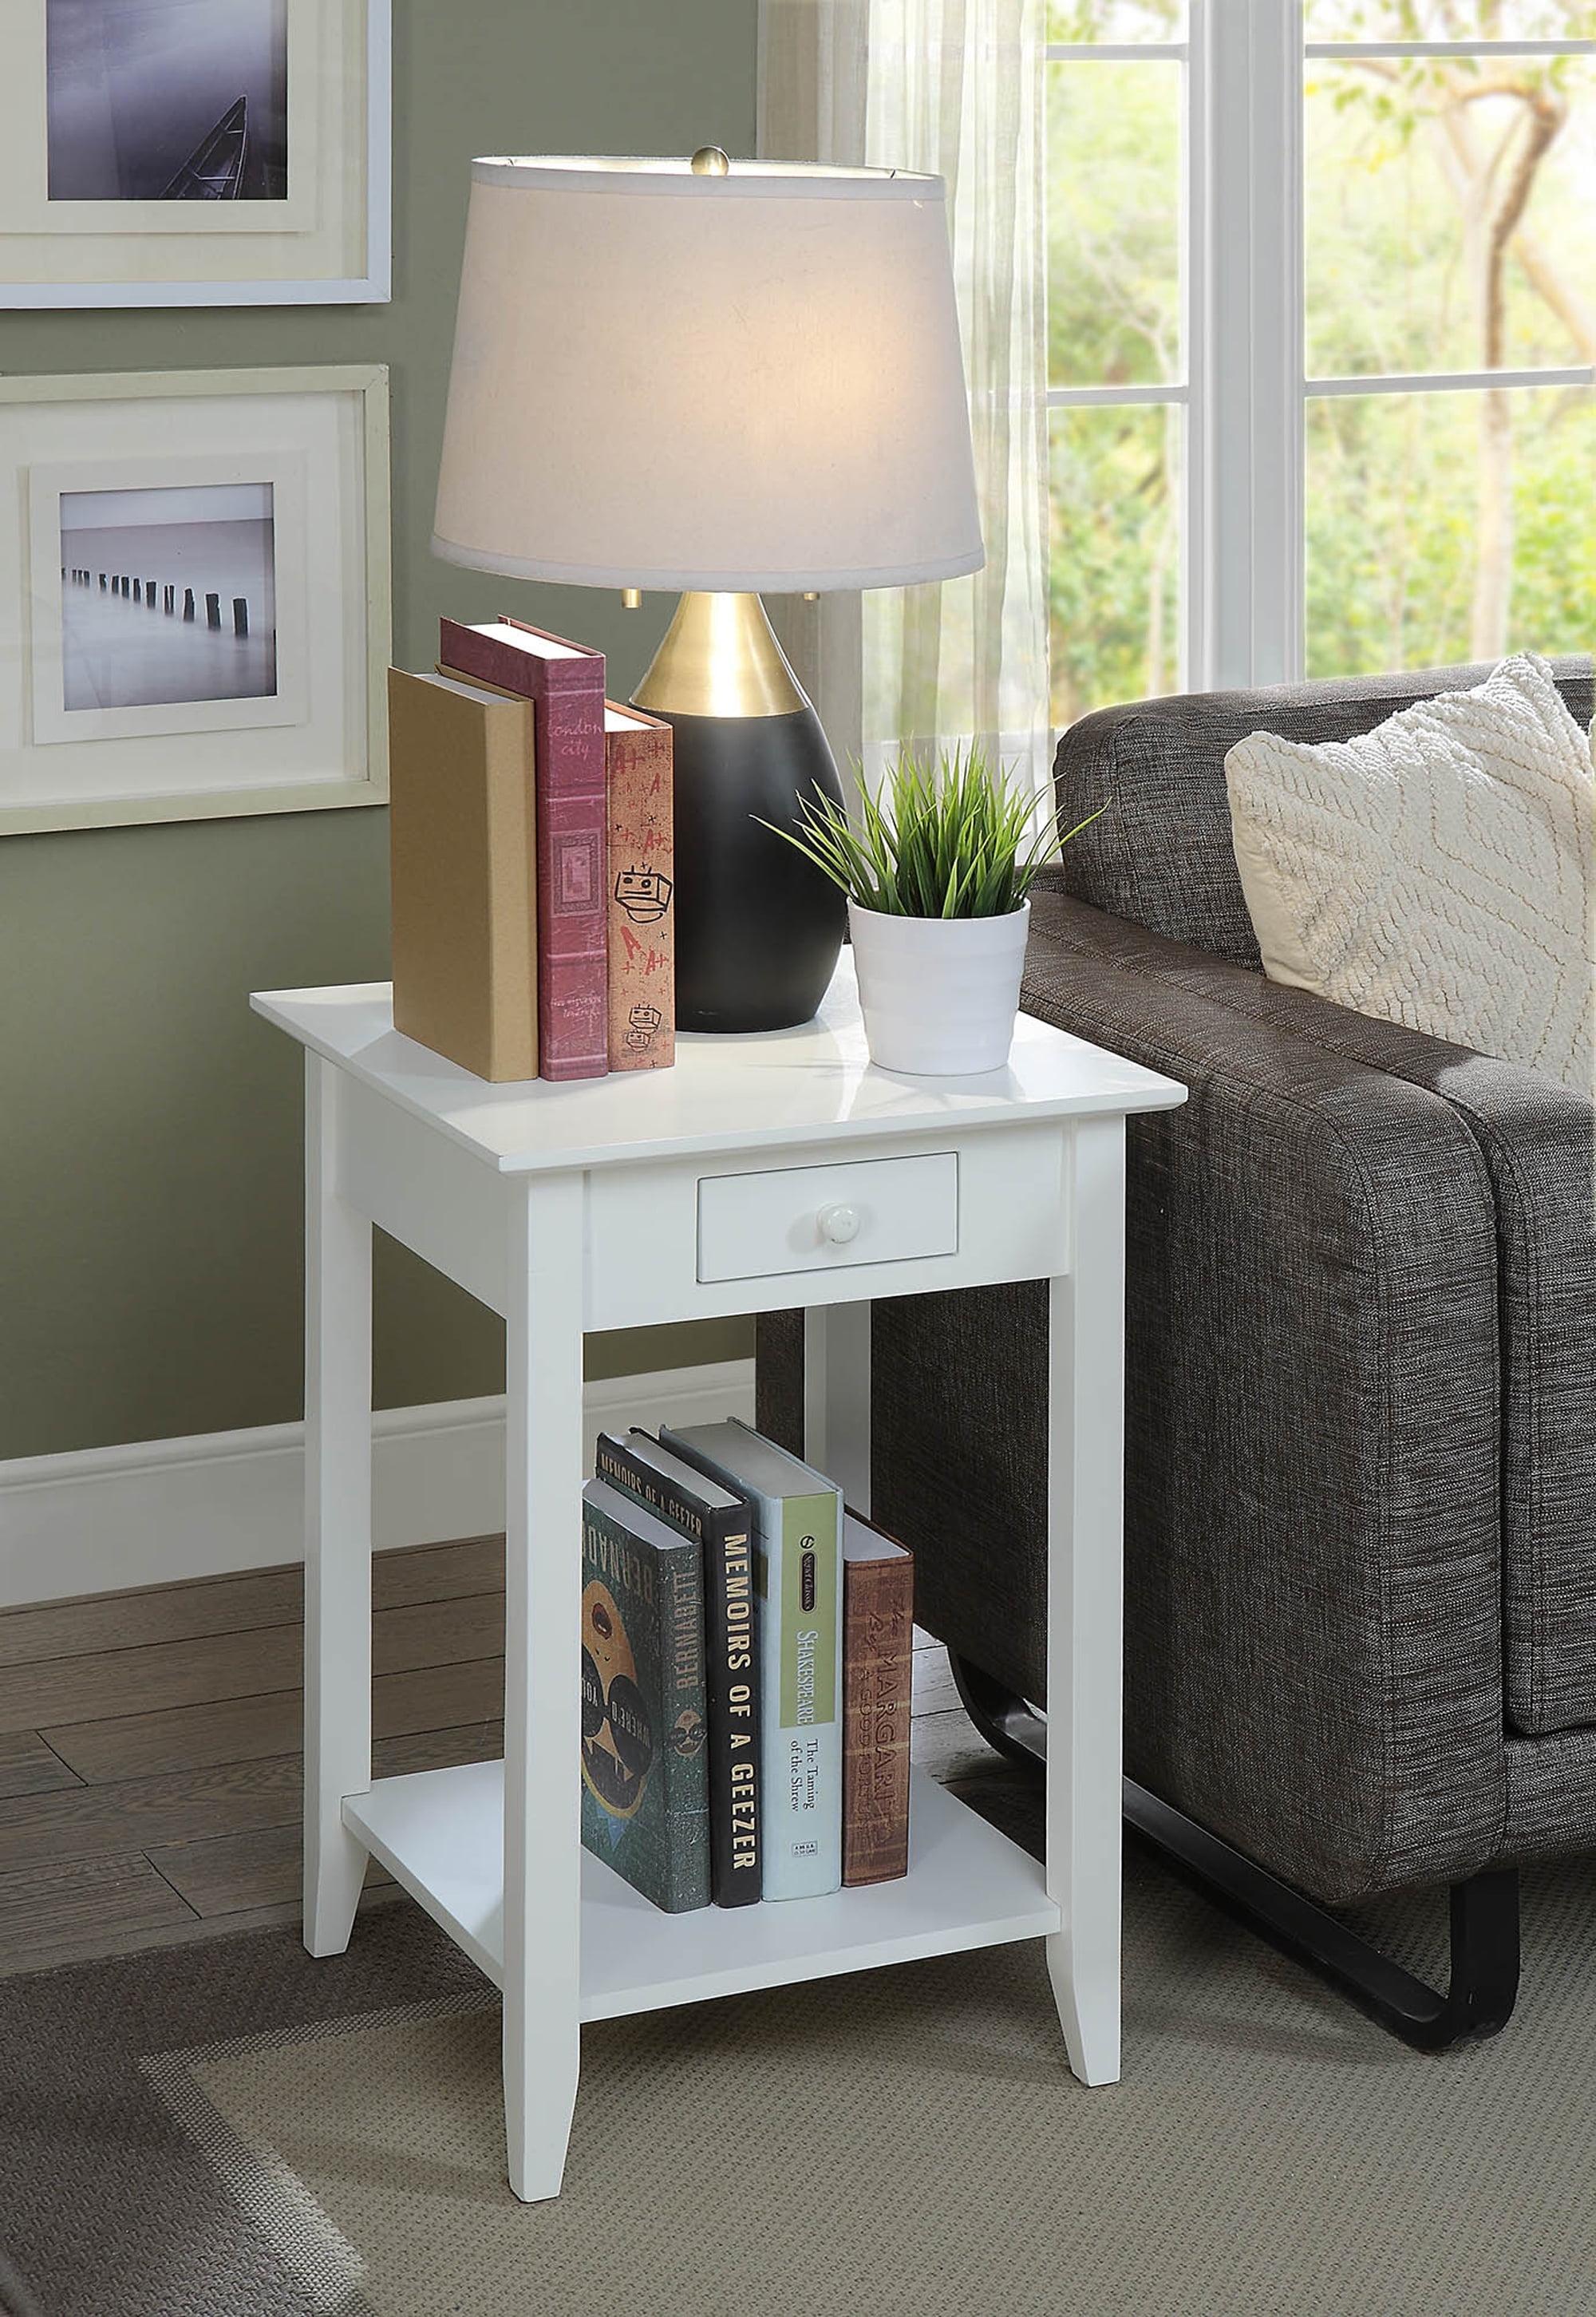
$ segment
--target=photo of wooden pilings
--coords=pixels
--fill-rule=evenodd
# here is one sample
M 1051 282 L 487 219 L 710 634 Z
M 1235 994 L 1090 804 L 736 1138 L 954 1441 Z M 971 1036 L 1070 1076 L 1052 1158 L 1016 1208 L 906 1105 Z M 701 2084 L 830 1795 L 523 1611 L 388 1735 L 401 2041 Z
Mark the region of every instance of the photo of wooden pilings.
M 63 493 L 61 502 L 63 704 L 69 711 L 270 696 L 276 692 L 275 534 L 271 484 L 180 486 L 106 492 Z
M 109 588 L 125 597 L 130 584 L 132 602 L 142 603 L 150 610 L 157 609 L 158 582 L 152 577 L 142 580 L 115 574 L 109 576 Z M 97 580 L 99 592 L 103 595 L 108 590 L 108 574 L 83 568 L 68 571 L 63 567 L 62 577 L 73 586 L 90 586 Z M 250 634 L 248 596 L 240 595 L 231 598 L 231 623 L 234 635 L 243 638 Z M 220 595 L 212 591 L 205 595 L 207 627 L 214 631 L 223 626 L 222 600 Z M 191 622 L 196 618 L 195 595 L 192 587 L 185 587 L 182 613 L 183 619 Z M 175 584 L 165 584 L 162 607 L 168 617 L 175 612 Z

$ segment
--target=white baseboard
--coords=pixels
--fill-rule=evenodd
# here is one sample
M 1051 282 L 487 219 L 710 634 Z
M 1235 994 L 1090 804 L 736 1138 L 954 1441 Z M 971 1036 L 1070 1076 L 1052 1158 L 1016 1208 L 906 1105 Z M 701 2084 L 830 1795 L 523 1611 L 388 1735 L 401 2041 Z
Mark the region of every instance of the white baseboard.
M 0 1462 L 0 1607 L 278 1566 L 302 1557 L 303 1426 L 283 1425 Z M 376 1412 L 373 1420 L 373 1534 L 379 1550 L 428 1543 L 493 1532 L 504 1526 L 502 1397 Z M 591 1382 L 584 1392 L 585 1429 L 697 1422 L 753 1412 L 753 1363 L 745 1359 Z

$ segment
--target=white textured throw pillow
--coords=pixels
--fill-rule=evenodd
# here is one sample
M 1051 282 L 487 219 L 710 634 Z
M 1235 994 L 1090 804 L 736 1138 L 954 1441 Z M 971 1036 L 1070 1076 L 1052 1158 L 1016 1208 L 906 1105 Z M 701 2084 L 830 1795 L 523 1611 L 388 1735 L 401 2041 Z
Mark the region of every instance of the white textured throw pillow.
M 1545 661 L 1525 655 L 1505 660 L 1478 689 L 1415 703 L 1364 737 L 1310 747 L 1257 733 L 1231 748 L 1226 764 L 1235 858 L 1266 973 L 1276 981 L 1306 988 L 1354 1010 L 1541 1070 L 1587 1094 L 1596 1070 L 1595 794 L 1591 742 L 1568 711 Z

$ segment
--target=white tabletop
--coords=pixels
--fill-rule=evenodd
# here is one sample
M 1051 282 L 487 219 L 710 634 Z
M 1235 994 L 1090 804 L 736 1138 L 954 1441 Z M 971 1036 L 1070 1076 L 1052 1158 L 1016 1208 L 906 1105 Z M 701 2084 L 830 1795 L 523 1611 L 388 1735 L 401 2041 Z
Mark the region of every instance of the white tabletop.
M 1021 1015 L 1007 1068 L 964 1078 L 912 1078 L 879 1070 L 869 1061 L 850 953 L 846 950 L 816 1019 L 791 1030 L 749 1035 L 678 1034 L 675 1067 L 567 1083 L 485 1081 L 393 1030 L 388 983 L 254 994 L 251 1006 L 271 1023 L 506 1174 L 753 1150 L 771 1145 L 830 1143 L 893 1134 L 1175 1107 L 1187 1097 L 1181 1085 L 1029 1016 Z

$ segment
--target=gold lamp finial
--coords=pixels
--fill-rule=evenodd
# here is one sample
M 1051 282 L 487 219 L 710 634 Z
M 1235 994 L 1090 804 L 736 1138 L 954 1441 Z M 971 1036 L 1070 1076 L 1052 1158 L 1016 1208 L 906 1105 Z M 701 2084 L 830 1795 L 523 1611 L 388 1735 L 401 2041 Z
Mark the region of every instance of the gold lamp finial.
M 729 157 L 724 150 L 716 146 L 707 145 L 697 149 L 692 156 L 690 166 L 692 173 L 700 175 L 726 175 L 729 174 L 730 165 Z

